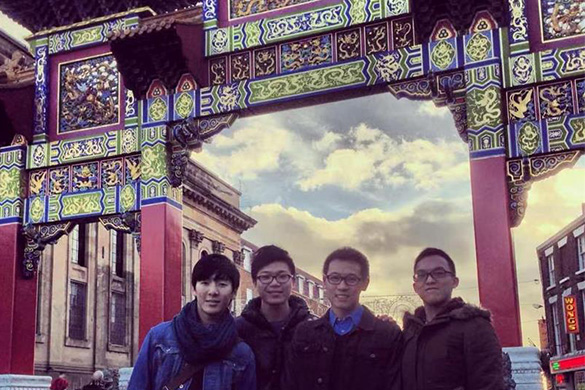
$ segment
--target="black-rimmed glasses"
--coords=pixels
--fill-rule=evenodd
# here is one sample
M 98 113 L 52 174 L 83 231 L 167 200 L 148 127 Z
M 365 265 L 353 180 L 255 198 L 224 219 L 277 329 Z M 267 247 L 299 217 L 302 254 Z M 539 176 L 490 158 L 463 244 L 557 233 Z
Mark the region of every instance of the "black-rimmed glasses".
M 283 284 L 288 282 L 292 277 L 292 275 L 284 273 L 283 273 L 276 275 L 262 274 L 257 276 L 257 280 L 261 283 L 264 284 L 268 284 L 272 283 L 273 280 L 276 280 L 278 284 Z
M 422 270 L 417 271 L 413 276 L 413 279 L 415 282 L 422 283 L 426 282 L 430 274 L 434 280 L 440 280 L 445 278 L 450 275 L 454 275 L 454 273 L 446 270 L 442 268 L 436 268 L 429 272 Z
M 339 274 L 334 273 L 332 274 L 326 275 L 325 277 L 328 282 L 333 285 L 339 285 L 343 280 L 349 286 L 354 286 L 358 284 L 361 280 L 361 278 L 353 274 L 345 275 L 347 276 L 342 276 Z

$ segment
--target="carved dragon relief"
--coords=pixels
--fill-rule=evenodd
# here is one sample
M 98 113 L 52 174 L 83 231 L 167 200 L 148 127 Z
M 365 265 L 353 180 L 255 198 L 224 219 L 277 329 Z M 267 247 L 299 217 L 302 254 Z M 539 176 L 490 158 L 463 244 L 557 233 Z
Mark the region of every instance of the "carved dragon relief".
M 112 230 L 119 231 L 132 234 L 139 254 L 141 250 L 141 212 L 131 212 L 127 213 L 103 217 L 99 217 L 99 222 L 108 230 Z
M 237 118 L 238 114 L 234 113 L 216 116 L 211 118 L 190 118 L 168 125 L 172 128 L 169 132 L 171 139 L 172 152 L 170 156 L 169 173 L 169 181 L 173 187 L 177 187 L 182 184 L 185 171 L 191 150 L 195 150 L 201 148 L 203 142 L 208 142 L 209 138 L 223 130 L 229 128 Z
M 458 132 L 463 141 L 467 143 L 467 114 L 465 98 L 465 81 L 463 72 L 445 73 L 438 75 L 430 72 L 427 77 L 406 82 L 389 84 L 388 89 L 397 99 L 404 98 L 411 100 L 432 100 L 437 107 L 448 107 L 452 114 Z
M 43 252 L 46 246 L 56 243 L 62 235 L 69 234 L 75 225 L 71 221 L 44 225 L 34 225 L 30 224 L 26 225 L 21 229 L 25 240 L 24 256 L 22 266 L 23 278 L 28 279 L 33 278 L 37 270 Z
M 559 153 L 537 156 L 526 157 L 519 159 L 507 160 L 507 170 L 509 197 L 510 223 L 511 227 L 515 227 L 519 226 L 525 214 L 527 206 L 528 192 L 533 182 L 539 181 L 545 179 L 554 175 L 563 169 L 573 167 L 577 162 L 579 157 L 583 152 L 579 150 L 572 150 Z

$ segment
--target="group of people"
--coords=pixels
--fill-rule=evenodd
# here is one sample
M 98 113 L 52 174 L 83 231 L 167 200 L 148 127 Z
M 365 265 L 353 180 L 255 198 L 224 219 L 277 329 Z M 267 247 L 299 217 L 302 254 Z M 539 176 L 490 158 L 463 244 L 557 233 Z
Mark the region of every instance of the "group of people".
M 104 379 L 104 373 L 100 370 L 96 370 L 92 375 L 91 381 L 79 390 L 105 390 L 108 388 Z M 53 379 L 50 386 L 50 390 L 69 390 L 69 383 L 65 374 L 60 374 L 58 377 Z
M 228 310 L 240 284 L 239 272 L 231 260 L 220 254 L 212 254 L 202 257 L 193 268 L 191 281 L 196 297 L 177 314 L 172 321 L 161 323 L 150 330 L 144 339 L 127 390 L 444 390 L 503 390 L 502 351 L 487 311 L 451 296 L 459 282 L 455 264 L 448 254 L 437 248 L 426 248 L 415 258 L 413 266 L 413 288 L 424 304 L 412 313 L 405 313 L 402 331 L 392 318 L 378 318 L 360 302 L 360 294 L 367 289 L 370 279 L 370 269 L 367 257 L 356 249 L 346 247 L 335 250 L 323 262 L 323 280 L 325 293 L 331 304 L 330 309 L 320 319 L 311 314 L 304 300 L 292 295 L 296 265 L 287 251 L 274 245 L 260 247 L 252 256 L 251 275 L 259 296 L 248 302 L 240 317 L 234 318 Z

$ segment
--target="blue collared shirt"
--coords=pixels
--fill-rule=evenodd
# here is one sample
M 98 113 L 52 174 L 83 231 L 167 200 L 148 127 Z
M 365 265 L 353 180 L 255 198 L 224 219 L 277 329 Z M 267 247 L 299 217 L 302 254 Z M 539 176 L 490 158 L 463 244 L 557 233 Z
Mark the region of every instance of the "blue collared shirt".
M 352 313 L 343 319 L 337 318 L 332 309 L 329 310 L 329 319 L 330 323 L 333 328 L 334 332 L 339 335 L 345 335 L 351 333 L 360 322 L 364 310 L 363 306 L 359 305 Z

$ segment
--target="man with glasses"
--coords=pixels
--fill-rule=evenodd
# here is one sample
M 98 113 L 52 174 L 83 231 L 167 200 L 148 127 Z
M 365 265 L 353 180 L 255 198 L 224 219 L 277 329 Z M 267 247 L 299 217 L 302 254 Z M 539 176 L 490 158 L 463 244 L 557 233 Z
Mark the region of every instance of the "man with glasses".
M 490 313 L 486 310 L 466 303 L 460 298 L 452 298 L 452 292 L 459 285 L 454 262 L 444 251 L 434 248 L 426 248 L 416 258 L 414 264 L 414 289 L 423 302 L 423 306 L 416 309 L 414 314 L 406 313 L 404 317 L 404 351 L 402 359 L 402 374 L 403 389 L 414 390 L 456 389 L 475 390 L 503 390 L 502 351 L 494 329 L 490 321 Z
M 377 390 L 400 389 L 399 369 L 402 340 L 401 331 L 395 323 L 375 318 L 373 313 L 360 303 L 360 294 L 367 289 L 369 282 L 369 262 L 362 253 L 352 248 L 345 247 L 336 250 L 327 257 L 323 266 L 323 277 L 326 295 L 331 303 L 331 309 L 321 318 L 303 323 L 298 326 L 293 339 L 291 360 L 287 367 L 287 390 L 311 390 L 315 389 L 340 390 Z
M 304 300 L 291 294 L 293 285 L 293 277 L 295 273 L 295 265 L 288 252 L 274 245 L 268 245 L 258 249 L 252 256 L 251 272 L 253 281 L 260 297 L 250 301 L 236 321 L 239 335 L 252 349 L 256 357 L 257 380 L 258 390 L 281 390 L 283 378 L 282 372 L 286 354 L 290 351 L 290 343 L 295 329 L 298 324 L 312 317 Z

